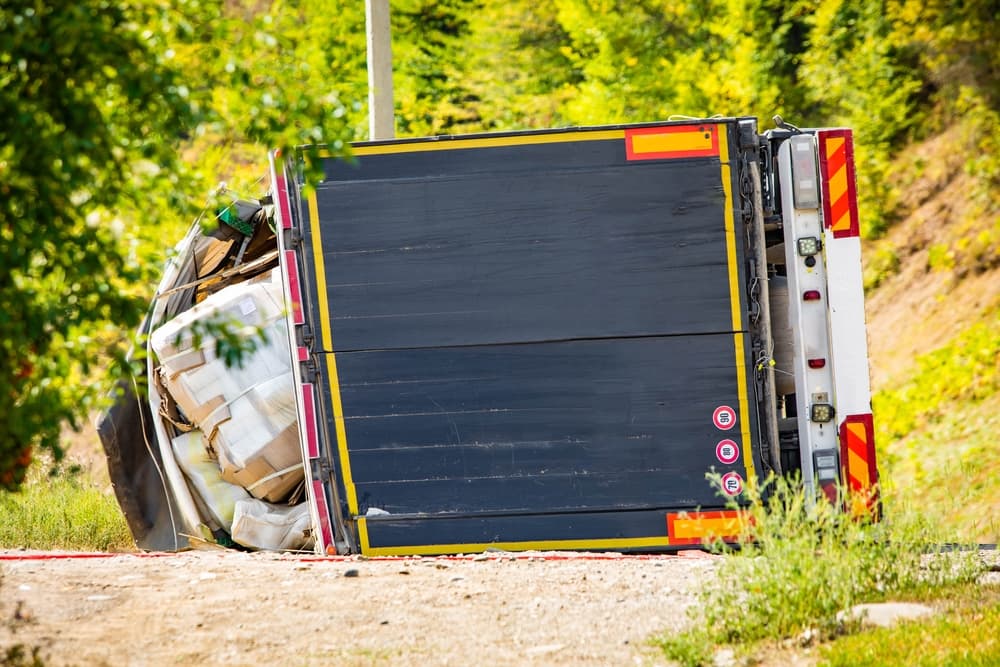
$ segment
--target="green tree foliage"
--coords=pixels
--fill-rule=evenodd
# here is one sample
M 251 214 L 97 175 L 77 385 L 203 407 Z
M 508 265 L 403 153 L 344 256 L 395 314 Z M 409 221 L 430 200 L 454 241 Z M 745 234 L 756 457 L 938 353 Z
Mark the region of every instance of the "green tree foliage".
M 299 5 L 276 3 L 268 11 L 246 4 L 191 0 L 49 3 L 38 0 L 6 0 L 0 16 L 0 181 L 0 429 L 0 488 L 16 489 L 37 445 L 60 456 L 59 433 L 64 422 L 76 426 L 101 390 L 91 382 L 91 364 L 103 354 L 122 359 L 115 333 L 135 326 L 145 309 L 147 263 L 131 252 L 127 237 L 139 224 L 151 235 L 170 219 L 188 215 L 205 189 L 178 154 L 193 139 L 209 137 L 225 146 L 256 145 L 290 148 L 299 143 L 329 143 L 338 148 L 351 136 L 322 42 L 307 38 L 318 26 L 306 21 Z
M 395 96 L 398 102 L 397 130 L 404 135 L 426 135 L 466 131 L 480 128 L 481 121 L 476 112 L 476 97 L 467 87 L 460 61 L 455 56 L 469 36 L 469 18 L 481 8 L 481 0 L 403 0 L 392 5 L 392 31 L 400 38 L 394 41 L 394 74 Z
M 573 86 L 582 81 L 582 74 L 560 48 L 568 42 L 569 36 L 557 19 L 556 0 L 511 0 L 503 3 L 490 3 L 470 18 L 468 39 L 464 42 L 461 75 L 471 93 L 468 104 L 479 121 L 480 129 L 519 129 L 557 126 L 566 123 L 559 110 L 572 95 Z
M 802 78 L 809 97 L 814 103 L 824 124 L 854 127 L 858 160 L 861 164 L 859 194 L 862 219 L 870 236 L 884 231 L 888 212 L 884 205 L 890 196 L 887 172 L 894 150 L 920 121 L 916 101 L 923 84 L 912 68 L 910 51 L 897 45 L 889 39 L 892 28 L 879 3 L 842 0 L 827 0 L 819 3 L 809 19 L 808 49 L 802 56 Z
M 137 27 L 153 18 L 138 6 L 102 6 L 85 2 L 55 8 L 47 2 L 8 2 L 0 17 L 0 117 L 0 256 L 0 387 L 0 486 L 13 489 L 20 481 L 35 444 L 55 450 L 62 421 L 76 422 L 87 391 L 82 378 L 95 352 L 95 345 L 85 336 L 92 325 L 134 325 L 144 305 L 124 285 L 138 277 L 115 233 L 121 231 L 111 220 L 124 201 L 140 207 L 161 168 L 175 162 L 169 146 L 194 122 L 194 111 L 185 100 L 179 74 L 162 64 L 163 57 Z

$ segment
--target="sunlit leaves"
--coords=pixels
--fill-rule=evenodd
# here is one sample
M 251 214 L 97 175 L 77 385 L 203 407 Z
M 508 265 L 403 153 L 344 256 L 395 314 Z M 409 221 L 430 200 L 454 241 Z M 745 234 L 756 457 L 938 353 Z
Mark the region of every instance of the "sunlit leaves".
M 77 424 L 101 393 L 91 364 L 101 356 L 121 359 L 120 339 L 139 322 L 163 248 L 173 243 L 160 229 L 195 213 L 204 199 L 206 181 L 187 159 L 204 154 L 191 140 L 210 138 L 230 152 L 213 163 L 231 170 L 233 157 L 251 157 L 263 165 L 266 148 L 290 148 L 301 143 L 327 143 L 342 148 L 352 136 L 322 38 L 330 28 L 309 20 L 294 3 L 241 4 L 219 0 L 173 0 L 59 3 L 11 0 L 0 14 L 0 153 L 0 469 L 0 488 L 16 488 L 35 446 L 49 448 L 59 457 L 58 436 L 63 423 Z M 134 235 L 154 239 L 138 253 Z

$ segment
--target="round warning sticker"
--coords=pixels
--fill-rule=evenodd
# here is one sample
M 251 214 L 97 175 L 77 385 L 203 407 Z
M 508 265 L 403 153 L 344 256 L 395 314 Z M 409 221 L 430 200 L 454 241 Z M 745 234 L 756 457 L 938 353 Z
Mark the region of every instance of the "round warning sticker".
M 730 472 L 723 475 L 721 480 L 722 488 L 725 493 L 730 496 L 736 496 L 743 492 L 743 479 L 737 472 Z
M 719 461 L 724 464 L 732 464 L 739 458 L 740 452 L 738 445 L 732 440 L 725 439 L 718 442 L 716 449 L 716 455 Z
M 736 418 L 734 410 L 728 406 L 724 405 L 716 408 L 713 414 L 713 421 L 716 427 L 721 430 L 730 430 L 735 423 Z

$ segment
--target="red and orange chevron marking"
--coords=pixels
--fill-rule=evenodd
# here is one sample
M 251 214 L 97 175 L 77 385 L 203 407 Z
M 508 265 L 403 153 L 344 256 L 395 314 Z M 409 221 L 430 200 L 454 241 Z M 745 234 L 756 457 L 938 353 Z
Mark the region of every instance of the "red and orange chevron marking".
M 858 236 L 860 232 L 858 218 L 852 132 L 848 130 L 831 130 L 819 132 L 820 154 L 820 164 L 823 193 L 823 208 L 826 227 L 832 230 L 835 238 Z
M 843 468 L 844 482 L 851 497 L 850 508 L 854 514 L 859 514 L 872 507 L 877 500 L 877 491 L 878 475 L 876 465 L 873 419 L 871 414 L 849 415 L 840 426 L 841 462 Z

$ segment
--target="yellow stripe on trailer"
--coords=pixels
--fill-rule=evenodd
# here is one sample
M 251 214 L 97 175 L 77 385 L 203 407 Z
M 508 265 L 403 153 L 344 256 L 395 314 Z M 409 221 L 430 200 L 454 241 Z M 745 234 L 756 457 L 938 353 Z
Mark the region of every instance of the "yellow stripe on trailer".
M 338 454 L 347 498 L 348 508 L 351 514 L 357 514 L 359 505 L 351 471 L 346 435 L 346 429 L 340 391 L 339 377 L 333 347 L 328 294 L 320 224 L 316 191 L 312 190 L 308 196 L 308 206 L 311 232 L 313 237 L 313 257 L 317 279 L 319 316 L 323 348 L 326 353 L 328 377 L 336 436 Z

